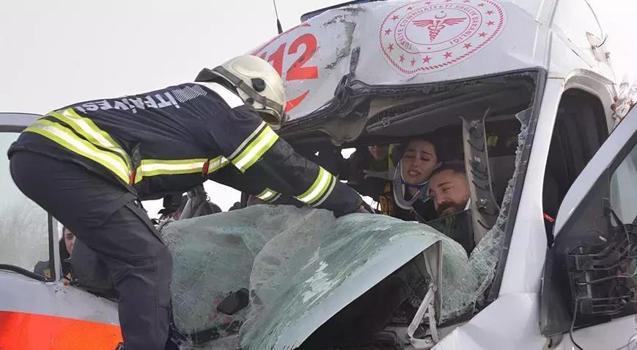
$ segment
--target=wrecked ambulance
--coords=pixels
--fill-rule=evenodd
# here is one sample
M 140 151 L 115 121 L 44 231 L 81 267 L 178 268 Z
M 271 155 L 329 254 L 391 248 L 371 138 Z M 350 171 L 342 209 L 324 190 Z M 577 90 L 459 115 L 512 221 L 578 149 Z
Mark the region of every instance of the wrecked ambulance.
M 451 140 L 446 148 L 464 161 L 471 188 L 471 206 L 462 214 L 468 225 L 453 238 L 476 243 L 465 253 L 459 280 L 453 281 L 464 300 L 453 297 L 443 272 L 450 250 L 424 241 L 419 233 L 440 234 L 439 241 L 458 247 L 430 226 L 406 222 L 403 231 L 384 236 L 383 244 L 370 240 L 373 250 L 359 252 L 361 261 L 332 288 L 322 289 L 320 303 L 306 308 L 272 313 L 249 332 L 230 331 L 246 338 L 237 340 L 242 347 L 283 349 L 302 348 L 474 349 L 512 348 L 521 349 L 619 348 L 637 346 L 633 242 L 636 233 L 637 117 L 634 112 L 621 119 L 610 108 L 616 94 L 604 29 L 587 1 L 430 0 L 426 1 L 367 1 L 336 6 L 304 15 L 303 22 L 251 52 L 270 61 L 286 81 L 289 120 L 280 134 L 319 163 L 342 149 L 398 143 L 412 136 L 435 133 Z M 26 201 L 12 185 L 5 162 L 2 183 L 11 194 L 1 207 L 5 217 L 15 218 L 2 228 L 2 241 L 15 245 L 15 254 L 0 258 L 0 348 L 83 348 L 83 343 L 110 350 L 118 341 L 116 304 L 76 286 L 63 286 L 55 221 Z M 357 329 L 347 327 L 348 312 L 398 273 L 413 266 L 424 268 L 416 275 L 428 277 L 406 313 L 401 307 L 389 310 L 392 316 L 375 334 L 348 337 L 349 343 L 330 344 L 335 334 Z M 9 115 L 0 120 L 3 150 L 34 117 Z M 303 281 L 322 281 L 338 261 L 316 259 L 316 274 Z M 186 338 L 184 345 L 197 348 L 226 348 L 228 344 L 209 339 L 206 343 Z M 50 260 L 53 266 L 48 276 L 30 272 L 36 260 Z M 290 286 L 289 300 L 306 300 Z M 391 303 L 384 302 L 363 304 L 378 310 Z M 344 242 L 355 247 L 355 239 Z

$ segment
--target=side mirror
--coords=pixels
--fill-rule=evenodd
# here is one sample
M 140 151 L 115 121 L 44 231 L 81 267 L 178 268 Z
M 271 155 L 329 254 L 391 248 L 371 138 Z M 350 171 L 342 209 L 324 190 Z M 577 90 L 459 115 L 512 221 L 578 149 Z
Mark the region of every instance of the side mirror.
M 605 212 L 607 231 L 602 235 L 592 235 L 588 242 L 583 241 L 566 254 L 566 263 L 575 316 L 582 317 L 612 317 L 635 312 L 637 308 L 637 300 L 635 293 L 637 286 L 636 272 L 637 260 L 637 227 L 631 223 L 623 223 L 617 215 L 611 204 L 607 202 L 605 206 Z

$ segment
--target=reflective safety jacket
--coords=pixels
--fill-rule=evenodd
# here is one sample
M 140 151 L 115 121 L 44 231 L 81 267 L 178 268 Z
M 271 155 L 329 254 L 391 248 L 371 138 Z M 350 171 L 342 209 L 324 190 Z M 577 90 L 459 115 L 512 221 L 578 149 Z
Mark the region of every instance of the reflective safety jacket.
M 229 181 L 235 188 L 256 195 L 267 201 L 275 200 L 279 194 L 291 196 L 308 205 L 333 210 L 337 215 L 355 211 L 362 203 L 359 194 L 340 182 L 329 172 L 299 155 L 235 94 L 215 83 L 187 83 L 139 95 L 90 101 L 76 104 L 51 112 L 27 128 L 9 150 L 9 158 L 15 151 L 28 150 L 79 164 L 96 173 L 116 181 L 129 189 L 142 199 L 159 198 L 169 193 L 183 192 L 203 182 L 224 167 L 234 167 L 236 176 L 244 176 L 250 181 Z

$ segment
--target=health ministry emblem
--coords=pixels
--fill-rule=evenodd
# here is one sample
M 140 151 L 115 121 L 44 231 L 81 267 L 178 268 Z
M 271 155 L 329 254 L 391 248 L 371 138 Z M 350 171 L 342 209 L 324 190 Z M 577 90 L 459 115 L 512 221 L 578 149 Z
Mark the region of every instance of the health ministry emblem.
M 489 0 L 428 0 L 403 5 L 390 12 L 382 23 L 379 33 L 379 41 L 383 54 L 390 64 L 404 74 L 413 74 L 439 71 L 466 59 L 488 44 L 502 31 L 505 21 L 505 14 L 503 9 L 497 2 Z

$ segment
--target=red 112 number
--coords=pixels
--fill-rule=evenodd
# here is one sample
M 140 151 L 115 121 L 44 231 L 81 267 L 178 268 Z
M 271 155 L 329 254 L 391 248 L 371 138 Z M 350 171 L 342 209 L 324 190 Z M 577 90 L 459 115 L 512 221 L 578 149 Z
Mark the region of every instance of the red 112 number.
M 303 50 L 301 54 L 291 65 L 285 74 L 283 74 L 283 64 L 285 51 L 287 43 L 282 43 L 271 55 L 267 56 L 267 52 L 263 52 L 259 54 L 260 57 L 267 60 L 286 81 L 318 79 L 318 67 L 314 65 L 310 66 L 305 65 L 312 57 L 315 53 L 317 48 L 317 42 L 316 38 L 313 34 L 307 33 L 296 38 L 287 49 L 287 55 L 296 54 L 300 49 Z M 297 106 L 307 95 L 310 91 L 306 91 L 299 96 L 289 100 L 286 106 L 286 112 Z

